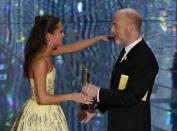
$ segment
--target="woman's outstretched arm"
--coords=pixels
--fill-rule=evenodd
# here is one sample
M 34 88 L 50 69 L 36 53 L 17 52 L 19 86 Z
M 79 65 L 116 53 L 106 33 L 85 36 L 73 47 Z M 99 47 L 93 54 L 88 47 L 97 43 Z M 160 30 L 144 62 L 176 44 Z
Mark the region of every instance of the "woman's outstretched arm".
M 76 42 L 66 45 L 58 46 L 52 53 L 53 56 L 65 54 L 79 51 L 80 50 L 88 47 L 94 44 L 95 44 L 100 41 L 108 41 L 108 37 L 105 35 L 100 35 L 102 36 L 97 36 L 89 39 L 83 40 Z

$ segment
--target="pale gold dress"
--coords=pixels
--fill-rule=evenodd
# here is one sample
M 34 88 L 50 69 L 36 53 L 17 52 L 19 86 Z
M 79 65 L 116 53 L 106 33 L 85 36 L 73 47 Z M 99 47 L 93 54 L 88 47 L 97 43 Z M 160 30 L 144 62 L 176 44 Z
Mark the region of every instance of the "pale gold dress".
M 14 131 L 68 131 L 68 128 L 65 116 L 60 106 L 58 105 L 41 105 L 37 104 L 36 99 L 35 91 L 35 87 L 34 80 L 32 79 L 30 79 L 31 88 L 32 92 L 32 97 L 29 99 L 27 101 L 24 105 L 22 109 L 20 114 L 14 123 L 14 124 L 11 130 Z M 48 93 L 53 94 L 54 94 L 54 81 L 56 73 L 55 68 L 53 68 L 53 70 L 49 73 L 47 74 L 46 81 L 46 85 Z

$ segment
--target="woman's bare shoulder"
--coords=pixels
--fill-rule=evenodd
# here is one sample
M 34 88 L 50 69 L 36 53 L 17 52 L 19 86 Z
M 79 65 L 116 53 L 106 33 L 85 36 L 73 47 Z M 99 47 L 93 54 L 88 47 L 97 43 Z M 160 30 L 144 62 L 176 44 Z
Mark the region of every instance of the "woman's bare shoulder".
M 29 72 L 30 76 L 33 76 L 35 70 L 36 71 L 42 70 L 47 71 L 48 66 L 46 61 L 44 57 L 40 57 L 38 58 L 34 58 L 31 62 L 30 66 L 29 67 Z
M 32 68 L 40 68 L 47 67 L 47 62 L 45 58 L 46 57 L 40 57 L 38 58 L 34 58 L 31 63 Z

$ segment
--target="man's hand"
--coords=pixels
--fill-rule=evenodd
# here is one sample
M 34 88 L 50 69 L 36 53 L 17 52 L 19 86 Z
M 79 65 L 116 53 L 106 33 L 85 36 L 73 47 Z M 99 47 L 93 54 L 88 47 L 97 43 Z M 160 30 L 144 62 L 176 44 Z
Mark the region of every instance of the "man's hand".
M 94 85 L 90 84 L 87 86 L 83 86 L 82 91 L 83 93 L 91 97 L 96 97 L 97 96 L 98 90 L 99 88 Z
M 83 111 L 82 114 L 84 112 L 84 116 L 82 120 L 81 119 L 81 123 L 87 123 L 96 115 L 96 111 L 94 109 L 93 111 Z
M 80 121 L 84 120 L 87 116 L 87 114 L 85 110 L 81 110 L 77 113 L 77 117 L 79 121 Z

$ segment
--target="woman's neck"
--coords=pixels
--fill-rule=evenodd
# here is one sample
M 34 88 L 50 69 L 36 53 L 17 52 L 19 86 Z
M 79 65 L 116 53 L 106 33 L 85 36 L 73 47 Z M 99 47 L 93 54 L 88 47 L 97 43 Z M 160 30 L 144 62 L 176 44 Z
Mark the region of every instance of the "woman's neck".
M 44 48 L 37 54 L 40 56 L 51 57 L 52 55 L 52 49 L 47 47 L 48 48 Z

